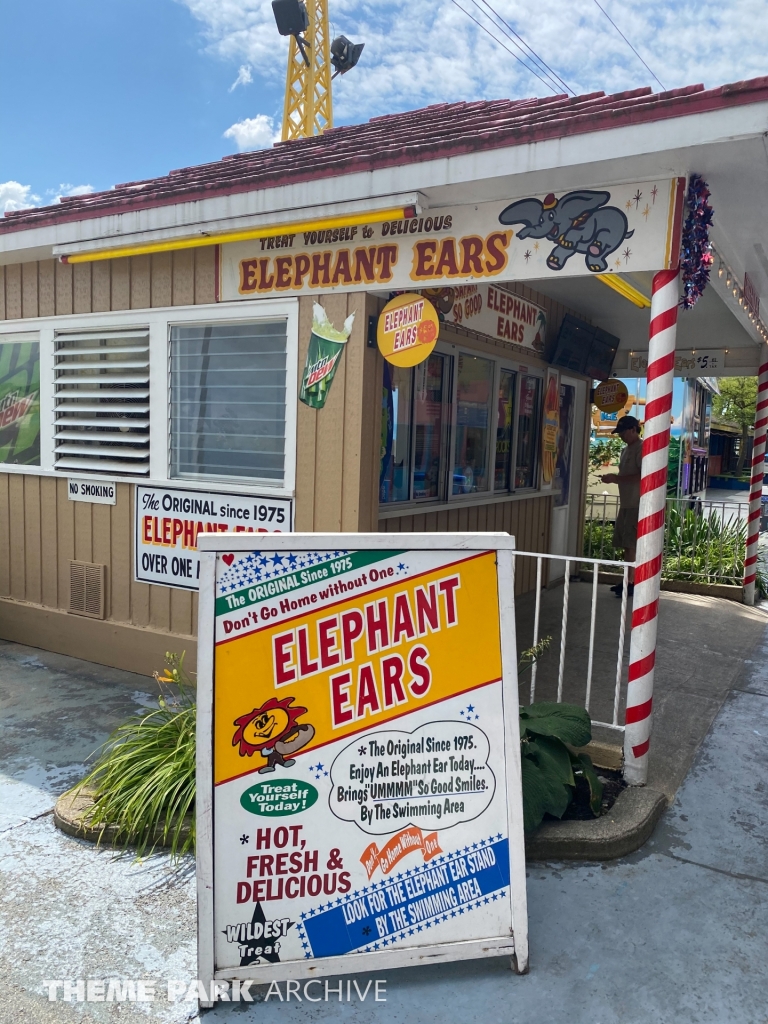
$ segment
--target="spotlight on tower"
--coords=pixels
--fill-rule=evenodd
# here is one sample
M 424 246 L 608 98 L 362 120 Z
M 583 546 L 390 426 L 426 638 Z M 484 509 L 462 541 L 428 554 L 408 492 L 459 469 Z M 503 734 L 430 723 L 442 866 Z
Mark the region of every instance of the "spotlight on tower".
M 303 0 L 272 0 L 273 12 L 279 34 L 286 36 L 294 36 L 306 65 L 311 65 L 305 48 L 311 45 L 301 34 L 309 28 L 309 16 Z
M 344 74 L 357 65 L 365 44 L 363 43 L 355 44 L 342 35 L 335 38 L 331 44 L 331 63 L 335 69 L 333 77 Z M 277 2 L 284 2 L 284 0 L 277 0 Z

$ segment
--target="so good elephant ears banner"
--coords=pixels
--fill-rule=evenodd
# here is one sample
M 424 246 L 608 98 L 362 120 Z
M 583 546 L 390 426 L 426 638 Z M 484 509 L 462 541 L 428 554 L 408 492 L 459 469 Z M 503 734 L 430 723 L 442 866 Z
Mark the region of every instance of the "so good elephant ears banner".
M 379 288 L 414 291 L 421 286 L 470 284 L 478 281 L 543 279 L 552 276 L 581 276 L 666 269 L 677 261 L 685 179 L 678 178 L 510 198 L 502 201 L 425 211 L 408 219 L 303 232 L 222 245 L 220 265 L 220 297 L 225 300 L 283 294 L 299 294 Z

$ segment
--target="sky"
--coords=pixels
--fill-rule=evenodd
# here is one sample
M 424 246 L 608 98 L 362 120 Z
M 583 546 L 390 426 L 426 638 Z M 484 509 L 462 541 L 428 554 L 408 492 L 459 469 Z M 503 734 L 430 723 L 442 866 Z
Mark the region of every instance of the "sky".
M 0 211 L 56 203 L 61 196 L 103 190 L 115 184 L 162 175 L 175 168 L 216 160 L 232 152 L 269 147 L 280 135 L 287 43 L 276 30 L 269 0 L 36 0 L 4 0 L 0 8 Z M 547 96 L 556 90 L 516 60 L 514 44 L 491 19 L 494 10 L 575 93 L 632 89 L 645 86 L 672 88 L 700 82 L 711 87 L 768 73 L 768 2 L 760 0 L 584 0 L 344 0 L 329 0 L 331 32 L 366 44 L 358 67 L 334 82 L 334 123 L 357 123 L 375 116 L 447 101 Z

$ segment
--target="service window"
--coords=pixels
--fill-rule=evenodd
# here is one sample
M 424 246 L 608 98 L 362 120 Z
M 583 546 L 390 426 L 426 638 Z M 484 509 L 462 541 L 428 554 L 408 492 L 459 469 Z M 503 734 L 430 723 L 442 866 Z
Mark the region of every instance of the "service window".
M 501 368 L 499 378 L 494 480 L 494 489 L 498 491 L 511 490 L 512 457 L 514 428 L 513 416 L 516 378 L 517 374 L 513 371 Z
M 445 445 L 447 419 L 445 403 L 448 386 L 447 378 L 449 358 L 439 354 L 432 354 L 427 360 L 414 368 L 414 396 L 413 400 L 414 444 L 413 499 L 438 498 L 442 491 L 443 463 L 442 455 Z
M 531 488 L 536 485 L 537 479 L 541 410 L 542 378 L 527 374 L 521 374 L 520 385 L 519 410 L 517 420 L 517 444 L 515 478 L 515 490 Z
M 458 356 L 456 409 L 455 454 L 452 491 L 453 495 L 479 492 L 488 490 L 489 482 L 488 466 L 491 411 L 491 398 L 493 390 L 494 363 L 489 360 L 463 353 Z
M 170 422 L 171 476 L 175 478 L 223 478 L 283 483 L 285 474 L 287 329 L 285 320 L 270 321 L 179 325 L 170 328 Z

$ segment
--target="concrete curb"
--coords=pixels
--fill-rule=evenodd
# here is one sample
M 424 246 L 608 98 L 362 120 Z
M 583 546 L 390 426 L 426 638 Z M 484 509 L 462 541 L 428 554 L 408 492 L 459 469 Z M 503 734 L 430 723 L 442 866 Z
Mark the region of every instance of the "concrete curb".
M 115 826 L 93 827 L 83 824 L 83 818 L 93 804 L 93 791 L 85 789 L 67 791 L 57 799 L 53 813 L 54 825 L 65 833 L 73 837 L 106 846 L 113 846 L 118 836 L 118 831 Z M 154 844 L 163 847 L 170 847 L 170 842 L 164 842 L 162 832 L 157 832 L 154 838 Z M 189 832 L 185 828 L 184 839 Z
M 602 817 L 589 821 L 555 821 L 543 823 L 536 831 L 526 838 L 526 857 L 528 861 L 583 860 L 592 861 L 614 859 L 624 856 L 640 848 L 650 837 L 667 804 L 667 798 L 663 793 L 646 787 L 629 787 L 621 792 L 611 809 Z

